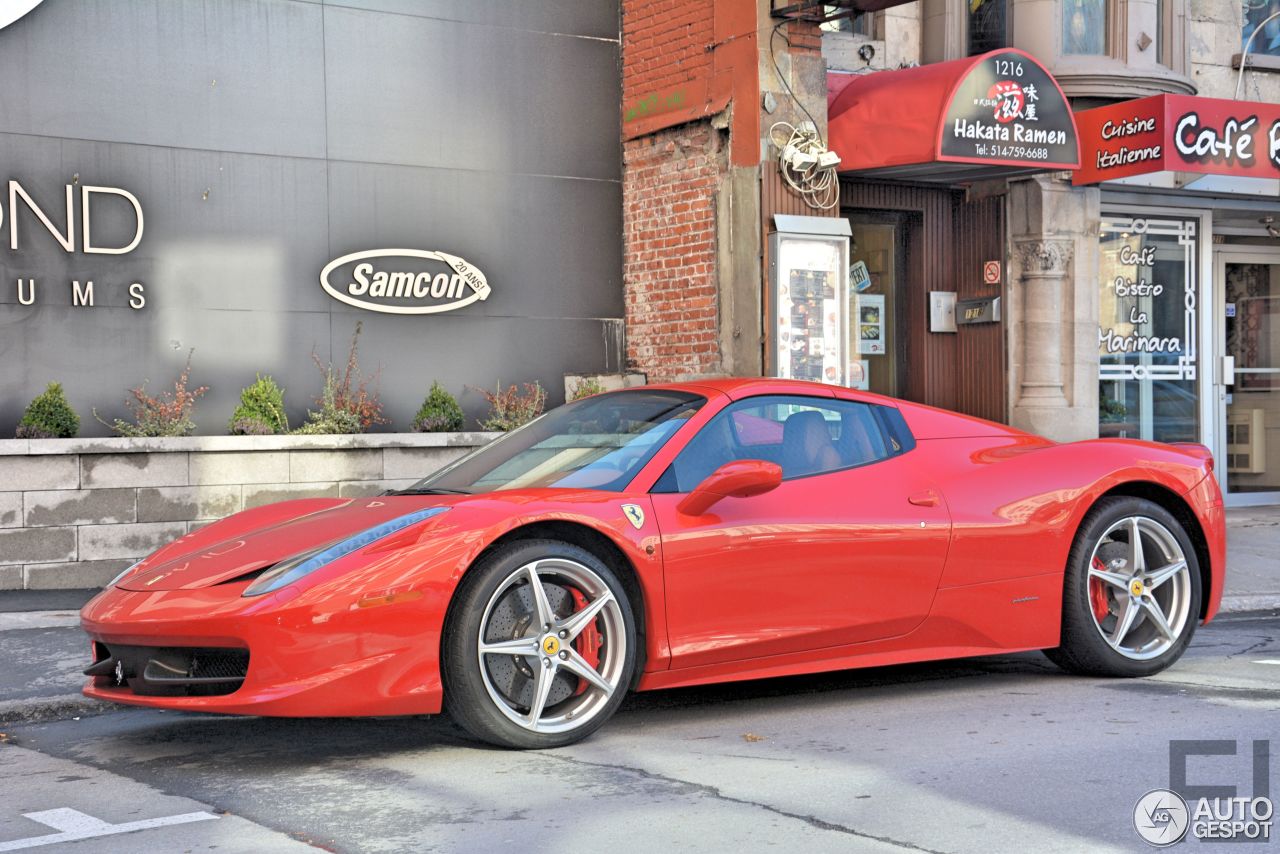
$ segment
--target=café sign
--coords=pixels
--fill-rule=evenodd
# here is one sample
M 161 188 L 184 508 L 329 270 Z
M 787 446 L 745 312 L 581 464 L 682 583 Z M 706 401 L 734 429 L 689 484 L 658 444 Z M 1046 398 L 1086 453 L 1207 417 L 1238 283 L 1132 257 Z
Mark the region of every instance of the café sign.
M 1158 95 L 1080 112 L 1075 117 L 1080 136 L 1082 166 L 1073 176 L 1074 184 L 1088 184 L 1162 171 L 1186 172 L 1275 179 L 1280 178 L 1280 104 L 1226 100 L 1179 95 Z

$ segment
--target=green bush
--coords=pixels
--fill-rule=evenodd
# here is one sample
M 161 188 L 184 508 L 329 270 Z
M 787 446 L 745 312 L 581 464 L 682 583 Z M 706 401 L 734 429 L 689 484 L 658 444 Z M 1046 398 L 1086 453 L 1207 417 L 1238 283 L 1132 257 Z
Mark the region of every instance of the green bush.
M 570 397 L 570 401 L 575 401 L 604 392 L 605 388 L 598 378 L 591 377 L 577 379 Z
M 268 435 L 288 432 L 289 426 L 284 407 L 284 390 L 279 387 L 270 375 L 265 377 L 259 374 L 254 383 L 242 390 L 240 401 L 229 423 L 229 432 L 234 435 Z
M 60 383 L 50 382 L 45 391 L 34 398 L 25 411 L 16 431 L 16 437 L 20 439 L 69 438 L 77 436 L 81 420 L 70 406 Z
M 542 414 L 546 400 L 546 392 L 538 382 L 524 384 L 523 392 L 513 385 L 503 389 L 500 382 L 494 392 L 478 389 L 483 394 L 490 406 L 489 417 L 479 422 L 482 430 L 504 432 L 513 430 L 531 421 Z
M 412 423 L 412 429 L 416 432 L 447 432 L 458 431 L 463 428 L 464 420 L 463 412 L 456 398 L 435 381 Z
M 300 434 L 353 434 L 366 432 L 372 425 L 389 423 L 382 415 L 382 407 L 376 386 L 377 372 L 371 377 L 365 377 L 358 366 L 358 339 L 362 329 L 362 322 L 357 322 L 352 338 L 345 369 L 340 370 L 331 362 L 326 365 L 313 351 L 312 359 L 324 378 L 322 394 L 315 400 L 321 409 L 308 411 L 308 422 L 293 432 Z
M 327 371 L 322 396 L 317 399 L 319 410 L 308 410 L 308 421 L 293 432 L 301 435 L 356 434 L 364 432 L 360 415 L 343 406 L 339 402 L 341 381 L 335 372 Z

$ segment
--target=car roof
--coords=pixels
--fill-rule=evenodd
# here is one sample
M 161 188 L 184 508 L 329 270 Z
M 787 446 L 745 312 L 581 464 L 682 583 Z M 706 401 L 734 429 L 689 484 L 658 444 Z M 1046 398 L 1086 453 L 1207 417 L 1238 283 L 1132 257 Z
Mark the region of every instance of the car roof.
M 893 398 L 869 392 L 810 381 L 762 377 L 717 377 L 699 379 L 682 382 L 646 385 L 638 388 L 679 390 L 708 396 L 718 393 L 735 400 L 763 394 L 791 394 L 856 400 L 896 407 L 899 402 Z

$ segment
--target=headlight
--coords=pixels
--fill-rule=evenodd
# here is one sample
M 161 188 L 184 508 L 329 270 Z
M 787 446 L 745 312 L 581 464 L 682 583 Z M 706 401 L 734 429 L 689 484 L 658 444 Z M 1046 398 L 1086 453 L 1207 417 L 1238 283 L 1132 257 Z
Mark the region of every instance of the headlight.
M 392 519 L 318 551 L 304 553 L 276 564 L 253 581 L 241 595 L 246 597 L 259 595 L 275 591 L 363 547 L 421 521 L 445 512 L 449 507 L 434 507 Z

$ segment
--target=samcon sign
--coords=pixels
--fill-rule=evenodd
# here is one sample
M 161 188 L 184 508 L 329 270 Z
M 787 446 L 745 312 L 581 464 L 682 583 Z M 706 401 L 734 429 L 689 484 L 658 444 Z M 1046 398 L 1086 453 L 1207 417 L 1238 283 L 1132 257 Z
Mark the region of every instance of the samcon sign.
M 483 273 L 464 259 L 444 252 L 408 249 L 380 249 L 351 253 L 333 260 L 323 268 L 320 278 L 321 287 L 333 298 L 361 309 L 396 314 L 428 314 L 452 311 L 489 297 L 490 288 Z

